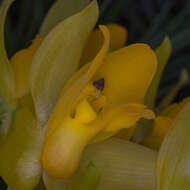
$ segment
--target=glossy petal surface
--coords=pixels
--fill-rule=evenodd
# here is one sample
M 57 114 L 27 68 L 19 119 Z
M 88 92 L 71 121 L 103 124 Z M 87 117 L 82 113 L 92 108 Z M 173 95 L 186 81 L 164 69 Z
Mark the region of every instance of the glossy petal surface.
M 105 58 L 104 62 L 101 67 L 96 74 L 95 79 L 101 78 L 105 78 L 105 87 L 103 93 L 107 97 L 109 102 L 116 104 L 120 104 L 132 102 L 133 103 L 143 103 L 145 94 L 151 82 L 156 70 L 157 62 L 155 54 L 148 45 L 144 44 L 133 44 L 111 53 Z

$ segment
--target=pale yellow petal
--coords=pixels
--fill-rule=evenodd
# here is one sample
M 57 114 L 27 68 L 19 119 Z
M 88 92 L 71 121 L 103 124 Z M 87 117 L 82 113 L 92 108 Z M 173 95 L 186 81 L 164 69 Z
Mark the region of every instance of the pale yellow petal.
M 48 12 L 44 20 L 40 29 L 40 36 L 44 36 L 54 28 L 57 24 L 70 16 L 74 15 L 75 14 L 83 9 L 88 5 L 90 1 L 88 0 L 56 0 L 53 5 Z
M 172 190 L 187 190 L 189 189 L 190 181 L 190 174 L 189 170 L 190 162 L 190 150 L 189 148 L 190 140 L 189 136 L 190 132 L 190 119 L 189 115 L 190 111 L 190 103 L 187 103 L 179 113 L 173 122 L 172 125 L 165 138 L 160 149 L 157 162 L 157 189 L 160 190 L 167 190 L 165 189 Z
M 50 33 L 46 36 L 37 52 L 36 52 L 32 66 L 30 76 L 30 82 L 32 94 L 34 101 L 37 115 L 38 119 L 42 122 L 46 121 L 56 103 L 59 94 L 69 78 L 70 78 L 75 71 L 78 66 L 82 52 L 84 46 L 87 39 L 97 20 L 98 14 L 98 6 L 96 0 L 94 0 L 84 9 L 80 12 L 68 18 L 61 22 L 52 29 Z

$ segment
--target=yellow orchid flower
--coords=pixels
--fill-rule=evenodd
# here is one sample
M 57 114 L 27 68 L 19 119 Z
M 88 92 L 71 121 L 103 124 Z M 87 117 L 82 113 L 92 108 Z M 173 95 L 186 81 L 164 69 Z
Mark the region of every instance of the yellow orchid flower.
M 16 53 L 8 62 L 6 55 L 2 67 L 8 74 L 0 76 L 0 84 L 4 88 L 0 95 L 5 102 L 11 113 L 11 122 L 6 123 L 6 132 L 1 136 L 3 140 L 0 146 L 0 175 L 11 188 L 15 190 L 32 190 L 39 184 L 42 174 L 57 178 L 63 178 L 70 177 L 78 168 L 83 151 L 88 144 L 103 140 L 116 134 L 122 129 L 127 129 L 133 127 L 142 118 L 153 119 L 155 114 L 144 105 L 144 97 L 150 85 L 156 70 L 157 64 L 157 59 L 153 50 L 146 44 L 135 44 L 124 47 L 123 46 L 127 37 L 127 33 L 124 28 L 117 25 L 99 26 L 99 29 L 92 31 L 96 23 L 98 15 L 98 6 L 96 0 L 90 2 L 86 0 L 69 1 L 65 8 L 65 12 L 61 10 L 65 4 L 66 0 L 58 0 L 50 10 L 40 30 L 40 32 L 29 47 Z M 3 13 L 0 25 L 0 30 L 3 30 L 3 26 L 7 10 L 12 1 L 4 1 L 1 7 L 0 14 Z M 155 160 L 155 153 L 150 150 L 151 159 Z M 64 14 L 54 16 L 59 9 Z M 4 41 L 2 35 L 0 41 Z M 4 50 L 3 46 L 0 48 Z
M 105 39 L 104 45 L 96 57 L 90 65 L 86 65 L 69 81 L 70 87 L 66 84 L 66 89 L 63 90 L 52 114 L 51 115 L 47 125 L 46 139 L 42 156 L 42 163 L 45 170 L 51 175 L 57 177 L 68 177 L 75 171 L 78 165 L 81 154 L 86 144 L 102 135 L 101 132 L 105 133 L 105 137 L 113 135 L 122 128 L 128 128 L 133 126 L 141 118 L 146 118 L 151 119 L 154 117 L 153 113 L 142 104 L 144 96 L 154 74 L 156 66 L 156 58 L 154 53 L 147 45 L 141 44 L 135 44 L 121 49 L 107 55 L 104 60 L 102 60 L 106 53 L 105 49 L 108 44 L 108 34 L 103 26 L 100 28 L 104 31 Z M 142 65 L 143 69 L 138 71 L 135 69 L 141 67 Z M 59 151 L 59 156 L 54 155 Z M 138 79 L 134 73 L 138 74 Z
M 78 122 L 72 125 L 87 124 L 96 119 L 96 112 L 98 112 L 98 108 L 108 110 L 110 110 L 106 112 L 101 114 L 105 121 L 100 120 L 102 126 L 101 128 L 106 128 L 103 130 L 106 136 L 110 136 L 114 134 L 122 128 L 127 128 L 132 126 L 142 117 L 148 118 L 152 118 L 153 114 L 147 110 L 143 105 L 137 105 L 135 104 L 119 106 L 116 110 L 116 106 L 109 106 L 107 109 L 104 105 L 105 101 L 110 104 L 118 104 L 131 102 L 138 103 L 143 103 L 143 99 L 154 72 L 156 59 L 155 58 L 153 52 L 150 51 L 146 45 L 141 44 L 137 44 L 119 52 L 120 55 L 115 55 L 110 54 L 107 62 L 110 62 L 109 60 L 116 59 L 111 64 L 109 63 L 109 67 L 102 68 L 94 77 L 95 78 L 94 81 L 98 83 L 98 78 L 102 78 L 102 80 L 106 80 L 106 85 L 101 96 L 97 98 L 94 97 L 101 91 L 91 84 L 87 85 L 87 89 L 92 88 L 90 93 L 85 96 L 94 96 L 93 104 L 95 105 L 93 109 L 89 104 L 87 100 L 83 100 L 78 106 L 76 114 L 76 122 L 78 119 Z M 17 78 L 16 78 L 19 97 L 29 92 L 28 82 L 28 78 L 29 67 L 33 59 L 35 52 L 41 43 L 42 39 L 37 38 L 31 46 L 27 49 L 19 52 L 13 57 L 11 61 Z M 124 77 L 126 72 L 122 74 L 121 71 L 129 70 L 133 71 L 135 69 L 135 61 L 133 61 L 135 55 L 131 54 L 139 54 L 140 52 L 145 59 L 144 62 L 148 61 L 154 66 L 146 66 L 150 67 L 149 74 L 144 80 L 144 82 L 141 87 L 142 87 L 135 92 L 131 91 L 135 87 L 135 81 L 132 79 L 128 80 L 133 72 L 129 72 L 129 77 Z M 110 29 L 111 35 L 111 47 L 110 49 L 114 51 L 116 49 L 122 47 L 126 37 L 126 34 L 123 28 L 116 25 L 109 25 L 107 29 Z M 91 36 L 87 45 L 87 48 L 93 46 L 89 43 L 99 44 L 102 40 L 100 30 L 96 30 Z M 113 77 L 115 71 L 115 62 L 119 61 L 119 59 L 124 61 L 125 59 L 129 60 L 134 67 L 128 66 L 121 62 L 121 66 L 118 70 L 118 76 L 122 77 L 117 79 Z M 18 65 L 23 63 L 20 60 L 28 62 L 28 67 L 25 63 L 26 68 L 20 67 Z M 115 40 L 117 31 L 121 34 L 119 39 Z M 87 52 L 85 56 L 89 58 L 94 57 L 90 55 L 92 53 Z M 99 129 L 96 129 L 97 132 L 93 132 L 93 133 L 86 136 L 95 136 Z M 138 73 L 143 76 L 144 76 L 147 71 L 144 69 L 145 72 Z M 95 55 L 99 48 L 92 51 Z M 111 117 L 118 117 L 115 120 L 111 121 Z M 108 122 L 110 122 L 110 127 L 105 127 Z M 127 112 L 129 113 L 129 118 L 126 118 Z M 95 38 L 100 41 L 93 42 Z M 119 88 L 123 88 L 123 91 L 120 92 Z M 118 81 L 118 84 L 114 84 L 114 81 Z M 21 76 L 20 72 L 25 75 L 26 76 Z M 132 89 L 126 87 L 134 86 Z M 126 110 L 131 110 L 131 113 L 128 111 L 123 111 Z M 87 130 L 83 132 L 87 134 Z M 58 120 L 56 115 L 56 122 Z M 106 66 L 106 60 L 104 64 Z M 97 137 L 98 138 L 104 138 L 102 137 Z M 127 122 L 129 124 L 124 124 Z M 24 72 L 21 70 L 24 69 Z M 138 59 L 136 62 L 138 63 Z M 128 83 L 125 81 L 129 81 Z M 97 110 L 93 110 L 95 108 Z M 85 117 L 87 118 L 80 118 Z

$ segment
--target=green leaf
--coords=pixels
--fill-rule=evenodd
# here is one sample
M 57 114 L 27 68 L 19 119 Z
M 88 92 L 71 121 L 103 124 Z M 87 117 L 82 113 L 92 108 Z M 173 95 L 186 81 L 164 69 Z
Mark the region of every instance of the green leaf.
M 14 81 L 13 72 L 9 63 L 6 52 L 5 48 L 4 39 L 4 29 L 5 21 L 9 6 L 10 6 L 13 1 L 14 0 L 4 0 L 1 5 L 0 8 L 0 98 L 2 98 L 2 100 L 10 110 L 11 109 L 15 106 L 15 99 L 14 101 L 15 95 L 14 91 L 15 93 Z
M 89 4 L 90 0 L 57 0 L 53 5 L 48 12 L 48 13 L 45 19 L 42 24 L 40 31 L 40 35 L 43 36 L 44 36 L 60 22 L 67 18 L 68 17 L 74 14 L 75 14 L 83 9 Z
M 157 184 L 158 182 L 157 190 L 189 190 L 190 188 L 190 150 L 189 148 L 190 140 L 189 136 L 190 132 L 190 116 L 189 118 L 190 110 L 190 103 L 187 103 L 181 111 L 177 116 L 172 125 L 166 137 L 165 138 L 160 150 L 158 157 L 157 166 Z
M 26 107 L 18 109 L 15 114 L 15 117 L 9 130 L 5 140 L 3 142 L 0 147 L 0 175 L 4 180 L 12 189 L 17 190 L 33 190 L 36 185 L 38 184 L 41 177 L 41 172 L 42 174 L 40 159 L 43 142 L 43 137 L 44 135 L 42 130 L 37 126 L 37 122 L 34 117 L 33 113 Z
M 156 50 L 156 53 L 158 60 L 157 70 L 152 82 L 146 94 L 145 99 L 145 104 L 150 108 L 154 109 L 155 103 L 155 101 L 159 85 L 162 74 L 165 67 L 168 62 L 169 58 L 171 54 L 171 43 L 168 37 L 165 37 L 165 38 L 161 44 Z
M 78 13 L 66 19 L 54 27 L 44 40 L 41 45 L 36 54 L 32 65 L 30 79 L 31 85 L 31 89 L 37 114 L 38 119 L 42 122 L 46 121 L 54 106 L 58 97 L 60 92 L 64 86 L 67 81 L 76 70 L 78 66 L 82 53 L 84 47 L 89 35 L 93 28 L 97 20 L 98 16 L 98 6 L 96 0 L 93 0 L 85 9 Z

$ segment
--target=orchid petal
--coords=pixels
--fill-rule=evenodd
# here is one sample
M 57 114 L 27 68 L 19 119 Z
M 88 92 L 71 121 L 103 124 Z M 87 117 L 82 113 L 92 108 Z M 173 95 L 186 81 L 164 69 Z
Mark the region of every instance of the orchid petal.
M 30 79 L 31 89 L 35 105 L 37 116 L 40 122 L 45 122 L 50 114 L 63 87 L 67 81 L 76 69 L 79 63 L 83 48 L 87 39 L 97 20 L 98 14 L 98 6 L 96 0 L 93 0 L 90 5 L 80 12 L 68 18 L 61 22 L 50 31 L 42 43 L 36 54 L 32 65 Z
M 190 153 L 189 148 L 190 140 L 189 136 L 190 130 L 190 119 L 189 115 L 190 111 L 190 103 L 187 103 L 184 107 L 179 113 L 173 123 L 169 131 L 166 136 L 162 145 L 158 156 L 157 167 L 157 180 L 158 184 L 157 189 L 160 190 L 188 190 L 190 187 L 190 174 L 189 170 L 190 160 Z
M 106 96 L 109 102 L 115 104 L 136 103 L 143 103 L 145 94 L 148 88 L 155 73 L 157 65 L 156 55 L 155 54 L 148 45 L 144 44 L 133 44 L 111 53 L 105 58 L 104 62 L 101 67 L 95 75 L 94 80 L 101 78 L 104 78 L 105 82 L 105 87 L 102 93 Z
M 92 58 L 94 58 L 101 47 L 101 45 L 103 41 L 103 38 L 100 29 L 97 29 L 93 31 L 90 36 L 83 52 L 83 55 L 81 59 L 81 65 L 88 63 L 94 59 Z M 109 24 L 107 25 L 106 25 L 110 33 L 110 50 L 111 52 L 119 49 L 123 47 L 126 41 L 127 35 L 127 30 L 123 27 L 119 25 L 115 24 Z
M 56 1 L 50 9 L 47 14 L 44 20 L 40 29 L 40 36 L 44 36 L 48 34 L 58 23 L 75 14 L 83 9 L 88 5 L 90 1 L 88 0 L 56 0 Z

